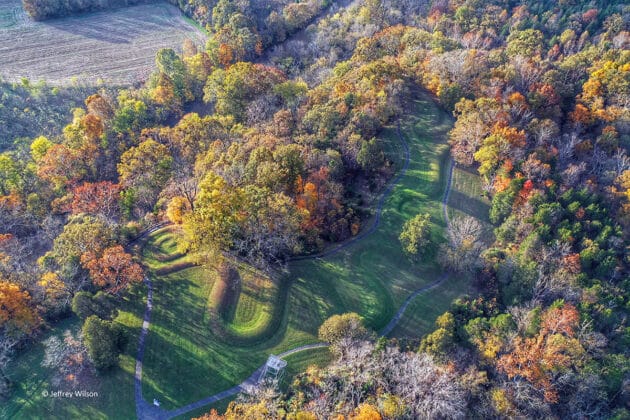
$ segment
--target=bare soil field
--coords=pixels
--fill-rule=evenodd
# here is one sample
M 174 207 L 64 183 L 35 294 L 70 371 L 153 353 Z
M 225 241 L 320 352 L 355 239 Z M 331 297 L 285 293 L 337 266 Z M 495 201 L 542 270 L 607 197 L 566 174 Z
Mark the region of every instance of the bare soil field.
M 0 0 L 0 78 L 9 81 L 18 81 L 24 76 L 33 81 L 43 80 L 54 85 L 68 84 L 76 80 L 83 84 L 95 84 L 100 82 L 118 85 L 128 85 L 145 80 L 155 66 L 155 54 L 159 49 L 169 47 L 179 51 L 186 37 L 200 46 L 204 45 L 206 37 L 202 30 L 190 23 L 177 8 L 169 4 L 160 2 L 41 22 L 31 21 L 22 8 L 20 0 Z

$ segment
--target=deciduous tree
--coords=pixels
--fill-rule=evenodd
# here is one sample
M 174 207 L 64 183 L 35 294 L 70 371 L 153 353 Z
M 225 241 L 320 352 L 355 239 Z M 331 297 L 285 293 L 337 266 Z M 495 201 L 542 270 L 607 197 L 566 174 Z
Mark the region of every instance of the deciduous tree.
M 404 224 L 400 234 L 399 239 L 403 247 L 404 252 L 413 257 L 426 253 L 426 247 L 430 241 L 430 216 L 427 212 L 426 214 L 418 214 Z
M 97 369 L 101 370 L 105 370 L 117 364 L 120 352 L 120 346 L 122 338 L 120 330 L 112 321 L 105 321 L 93 315 L 87 318 L 82 328 L 82 333 L 89 356 Z
M 110 293 L 117 293 L 131 283 L 137 282 L 141 282 L 143 278 L 143 271 L 139 264 L 135 263 L 131 255 L 125 252 L 124 248 L 117 244 L 116 246 L 105 248 L 99 257 L 93 252 L 86 252 L 81 257 L 81 264 L 88 270 L 93 283 L 98 286 L 103 287 Z
M 318 338 L 335 346 L 340 344 L 344 341 L 352 341 L 365 339 L 369 334 L 363 323 L 363 319 L 356 313 L 344 313 L 346 314 L 334 315 L 327 319 L 320 327 L 318 331 Z
M 109 181 L 104 181 L 93 183 L 84 183 L 72 189 L 72 197 L 71 210 L 73 214 L 88 213 L 95 215 L 101 215 L 106 218 L 111 219 L 115 219 L 119 213 L 119 207 L 118 202 L 121 190 L 120 186 Z
M 514 351 L 500 357 L 498 363 L 499 369 L 508 375 L 511 380 L 521 378 L 528 381 L 534 388 L 543 394 L 546 401 L 552 403 L 558 402 L 558 385 L 555 381 L 559 374 L 566 370 L 581 364 L 584 356 L 584 349 L 576 336 L 579 319 L 579 314 L 575 307 L 569 304 L 553 306 L 543 314 L 541 321 L 541 328 L 537 335 L 531 338 L 525 338 L 517 337 L 514 341 Z
M 120 178 L 120 184 L 126 189 L 133 191 L 133 196 L 140 209 L 146 210 L 150 210 L 155 203 L 159 194 L 171 175 L 171 172 L 173 160 L 166 146 L 157 142 L 152 139 L 147 139 L 141 143 L 136 147 L 132 147 L 123 154 L 117 167 Z

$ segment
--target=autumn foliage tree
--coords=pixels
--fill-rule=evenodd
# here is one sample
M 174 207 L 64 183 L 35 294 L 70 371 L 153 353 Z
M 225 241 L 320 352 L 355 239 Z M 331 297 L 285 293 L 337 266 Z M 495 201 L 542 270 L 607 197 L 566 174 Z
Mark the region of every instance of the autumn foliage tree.
M 540 331 L 534 337 L 528 338 L 516 337 L 513 344 L 514 349 L 509 353 L 500 357 L 498 361 L 498 368 L 511 379 L 519 380 L 521 378 L 528 381 L 534 388 L 543 394 L 545 400 L 550 403 L 558 402 L 558 385 L 555 381 L 563 371 L 576 367 L 582 363 L 585 350 L 576 336 L 579 320 L 579 313 L 573 305 L 567 304 L 556 304 L 542 314 Z
M 159 194 L 171 175 L 173 159 L 165 145 L 159 143 L 152 139 L 147 139 L 135 147 L 130 148 L 123 154 L 117 167 L 120 178 L 120 183 L 125 190 L 123 194 L 131 204 L 127 207 L 135 206 L 145 210 L 152 208 Z
M 6 371 L 6 367 L 11 359 L 11 355 L 15 347 L 22 338 L 32 333 L 41 321 L 39 315 L 32 305 L 30 294 L 15 284 L 0 278 L 0 397 L 4 396 L 9 390 L 10 381 Z
M 30 294 L 22 289 L 16 284 L 0 280 L 0 335 L 9 335 L 13 336 L 17 335 L 30 334 L 39 323 L 39 317 L 36 311 L 31 305 L 31 299 Z
M 61 144 L 56 144 L 49 148 L 38 163 L 38 175 L 44 180 L 51 182 L 55 188 L 61 188 L 70 183 L 76 182 L 83 178 L 87 173 L 87 169 L 83 160 L 80 152 Z
M 322 340 L 327 342 L 334 346 L 340 345 L 345 340 L 361 340 L 369 337 L 368 330 L 365 328 L 363 319 L 356 313 L 346 313 L 331 316 L 321 325 L 318 331 L 318 337 Z
M 43 268 L 57 273 L 72 294 L 82 288 L 86 280 L 85 273 L 82 269 L 80 259 L 84 253 L 100 254 L 102 249 L 112 245 L 115 233 L 112 225 L 100 216 L 94 216 L 83 213 L 70 217 L 62 232 L 55 238 L 52 249 L 41 258 L 39 262 Z
M 404 252 L 410 256 L 414 257 L 426 253 L 426 247 L 430 241 L 430 216 L 427 212 L 426 214 L 418 214 L 411 219 L 406 221 L 400 234 L 399 239 L 402 245 Z
M 216 112 L 222 115 L 231 115 L 239 121 L 244 120 L 247 103 L 261 96 L 271 92 L 274 86 L 286 80 L 285 76 L 278 68 L 247 62 L 239 62 L 224 69 L 216 69 L 208 78 L 208 82 L 204 90 L 204 102 L 214 104 Z
M 100 181 L 102 182 L 90 183 L 86 182 L 72 189 L 72 201 L 70 206 L 73 214 L 86 213 L 95 214 L 99 214 L 107 218 L 115 218 L 119 211 L 118 202 L 121 190 L 120 186 L 109 181 Z
M 103 249 L 102 255 L 97 257 L 94 252 L 87 252 L 81 256 L 81 264 L 88 270 L 93 283 L 98 286 L 103 287 L 110 293 L 117 293 L 129 284 L 142 281 L 143 277 L 143 271 L 139 264 L 135 263 L 132 256 L 125 251 L 121 244 Z

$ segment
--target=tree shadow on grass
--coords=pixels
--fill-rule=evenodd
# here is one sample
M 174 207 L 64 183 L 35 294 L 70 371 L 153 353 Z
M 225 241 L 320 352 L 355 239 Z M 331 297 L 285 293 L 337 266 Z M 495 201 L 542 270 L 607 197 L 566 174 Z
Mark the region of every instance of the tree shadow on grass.
M 243 288 L 242 284 L 243 280 L 239 273 L 238 278 L 234 283 L 226 285 L 227 289 L 223 297 L 222 302 L 218 303 L 219 313 L 224 322 L 229 323 L 233 322 L 236 315 L 236 312 Z M 212 287 L 216 287 L 216 284 Z
M 451 190 L 449 198 L 448 206 L 461 212 L 483 221 L 487 221 L 488 216 L 490 209 L 490 205 L 484 202 L 479 198 L 469 196 L 459 191 Z
M 282 283 L 272 296 L 267 299 L 262 311 L 269 315 L 268 322 L 262 324 L 252 332 L 241 333 L 225 327 L 222 331 L 224 335 L 222 339 L 224 343 L 233 345 L 244 348 L 267 348 L 272 347 L 280 343 L 284 338 L 287 326 L 287 299 L 290 287 L 286 283 Z
M 167 276 L 184 270 L 198 266 L 193 262 L 187 261 L 183 261 L 185 262 L 174 263 L 162 268 L 155 269 L 154 272 L 156 276 Z
M 234 357 L 234 353 L 226 352 L 222 358 L 213 346 L 207 345 L 204 352 L 189 350 L 185 341 L 173 342 L 171 337 L 162 335 L 152 331 L 149 335 L 144 359 L 143 380 L 143 395 L 146 400 L 150 401 L 154 398 L 166 403 L 163 408 L 170 409 L 179 407 L 218 391 L 229 388 L 235 384 L 234 379 L 245 378 L 249 370 L 247 366 L 239 368 L 236 363 L 227 361 L 227 357 Z

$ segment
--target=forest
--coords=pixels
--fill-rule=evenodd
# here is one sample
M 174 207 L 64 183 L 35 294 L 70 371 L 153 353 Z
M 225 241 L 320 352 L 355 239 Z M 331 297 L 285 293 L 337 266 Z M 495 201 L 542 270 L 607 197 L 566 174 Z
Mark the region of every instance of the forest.
M 155 56 L 155 70 L 144 85 L 124 88 L 54 88 L 29 82 L 0 84 L 0 346 L 0 398 L 9 401 L 16 391 L 11 364 L 36 343 L 44 343 L 44 362 L 64 388 L 81 387 L 81 381 L 119 369 L 125 348 L 137 349 L 136 337 L 118 316 L 154 270 L 138 248 L 148 233 L 167 224 L 182 237 L 166 260 L 187 255 L 186 266 L 216 266 L 223 289 L 211 289 L 220 304 L 208 316 L 227 311 L 241 264 L 272 279 L 291 269 L 290 262 L 354 239 L 369 227 L 375 199 L 395 177 L 397 165 L 381 134 L 409 114 L 418 91 L 428 95 L 453 120 L 447 139 L 453 166 L 475 173 L 482 190 L 474 199 L 488 201 L 488 230 L 473 215 L 442 221 L 420 208 L 394 234 L 410 265 L 434 264 L 442 274 L 465 279 L 469 292 L 449 302 L 428 333 L 391 337 L 377 335 L 371 313 L 326 313 L 312 340 L 329 344 L 330 360 L 297 373 L 284 387 L 268 382 L 222 406 L 197 414 L 201 419 L 630 418 L 630 155 L 630 7 L 622 0 L 445 0 L 267 1 L 193 0 L 173 3 L 210 34 L 205 49 L 186 41 L 180 52 L 162 48 Z M 43 19 L 118 6 L 111 2 L 23 1 L 32 18 Z M 80 320 L 80 330 L 44 340 L 48 330 L 71 317 Z

